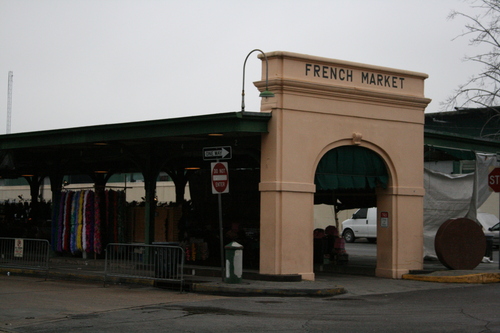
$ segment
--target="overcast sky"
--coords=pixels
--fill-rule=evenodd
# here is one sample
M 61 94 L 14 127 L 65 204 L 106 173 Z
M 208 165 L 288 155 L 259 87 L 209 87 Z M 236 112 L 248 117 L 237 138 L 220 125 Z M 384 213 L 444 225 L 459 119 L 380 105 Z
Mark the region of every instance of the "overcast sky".
M 287 51 L 426 73 L 430 77 L 426 80 L 425 95 L 433 100 L 426 112 L 442 111 L 440 105 L 457 86 L 479 70 L 478 66 L 463 61 L 464 55 L 474 55 L 478 50 L 469 45 L 466 38 L 453 39 L 464 30 L 464 19 L 446 19 L 452 10 L 471 13 L 470 4 L 460 0 L 255 0 L 201 1 L 138 0 L 0 0 L 0 135 L 6 132 L 8 84 L 8 71 L 14 72 L 11 133 L 102 124 L 149 120 L 236 111 L 240 111 L 243 62 L 247 54 L 256 47 L 265 51 Z M 260 79 L 260 63 L 255 52 L 246 64 L 246 111 L 258 111 L 260 103 L 257 90 L 251 83 Z

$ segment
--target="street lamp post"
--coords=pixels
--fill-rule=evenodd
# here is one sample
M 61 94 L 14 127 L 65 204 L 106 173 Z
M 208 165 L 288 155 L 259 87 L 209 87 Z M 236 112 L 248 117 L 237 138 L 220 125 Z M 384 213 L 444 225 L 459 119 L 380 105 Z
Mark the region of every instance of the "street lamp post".
M 268 62 L 266 54 L 261 50 L 259 49 L 254 49 L 247 55 L 244 62 L 243 71 L 242 95 L 241 111 L 244 112 L 245 110 L 245 104 L 244 99 L 245 95 L 245 91 L 244 87 L 245 83 L 245 69 L 247 60 L 252 53 L 256 51 L 260 52 L 264 57 L 266 62 L 266 85 L 265 90 L 260 93 L 259 97 L 263 97 L 265 98 L 272 97 L 276 96 L 272 92 L 268 90 Z

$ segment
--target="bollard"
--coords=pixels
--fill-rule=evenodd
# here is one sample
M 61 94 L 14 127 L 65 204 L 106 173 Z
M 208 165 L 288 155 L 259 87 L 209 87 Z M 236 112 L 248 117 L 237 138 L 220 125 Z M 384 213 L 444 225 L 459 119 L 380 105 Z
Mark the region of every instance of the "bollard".
M 225 282 L 234 284 L 241 283 L 242 278 L 243 254 L 243 246 L 236 242 L 231 242 L 225 246 L 226 263 Z

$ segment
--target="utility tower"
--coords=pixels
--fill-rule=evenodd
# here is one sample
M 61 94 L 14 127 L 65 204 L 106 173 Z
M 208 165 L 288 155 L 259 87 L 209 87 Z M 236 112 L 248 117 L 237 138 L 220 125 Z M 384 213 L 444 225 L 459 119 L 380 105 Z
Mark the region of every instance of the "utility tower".
M 7 110 L 7 116 L 6 133 L 9 134 L 11 133 L 11 124 L 12 104 L 12 94 L 13 76 L 13 72 L 9 70 L 8 77 L 8 91 Z

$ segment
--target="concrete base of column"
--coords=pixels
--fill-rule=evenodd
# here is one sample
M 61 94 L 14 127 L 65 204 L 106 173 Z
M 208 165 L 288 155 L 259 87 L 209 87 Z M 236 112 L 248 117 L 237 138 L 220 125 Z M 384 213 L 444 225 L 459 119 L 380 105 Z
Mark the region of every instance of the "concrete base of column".
M 403 275 L 408 274 L 410 270 L 404 269 L 387 269 L 377 268 L 375 273 L 377 277 L 387 278 L 396 279 L 401 279 Z

